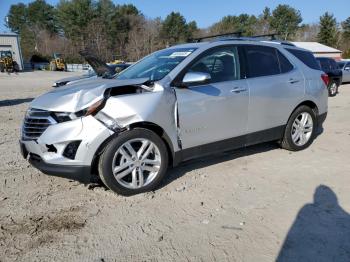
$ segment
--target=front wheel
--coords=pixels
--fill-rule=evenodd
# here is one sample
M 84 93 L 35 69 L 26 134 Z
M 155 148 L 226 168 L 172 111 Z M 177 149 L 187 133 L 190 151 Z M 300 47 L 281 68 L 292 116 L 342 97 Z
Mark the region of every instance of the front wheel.
M 121 133 L 109 143 L 99 159 L 99 174 L 103 183 L 114 192 L 123 195 L 132 195 L 153 190 L 159 185 L 166 172 L 168 164 L 168 155 L 166 147 L 162 139 L 157 134 L 147 129 L 138 128 Z
M 302 150 L 308 147 L 313 141 L 315 137 L 316 130 L 317 124 L 315 112 L 311 108 L 307 106 L 301 106 L 295 110 L 292 114 L 287 124 L 282 142 L 281 143 L 282 148 L 292 151 L 297 151 Z

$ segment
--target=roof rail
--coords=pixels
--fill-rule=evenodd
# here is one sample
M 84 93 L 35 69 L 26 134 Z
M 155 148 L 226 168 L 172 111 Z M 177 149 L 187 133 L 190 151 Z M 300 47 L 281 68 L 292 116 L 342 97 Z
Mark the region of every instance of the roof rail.
M 215 38 L 219 37 L 230 36 L 234 36 L 241 37 L 242 35 L 242 31 L 239 31 L 235 32 L 221 34 L 211 35 L 202 37 L 189 39 L 189 42 L 198 42 L 196 43 L 200 42 L 205 39 Z
M 284 45 L 295 46 L 294 44 L 288 41 L 282 40 L 278 40 L 276 36 L 278 36 L 281 34 L 275 33 L 265 34 L 249 36 L 242 36 L 242 31 L 236 31 L 238 32 L 234 32 L 222 34 L 211 35 L 203 37 L 190 39 L 189 42 L 200 42 L 205 39 L 216 38 L 224 37 L 223 38 L 216 40 L 218 41 L 242 40 L 243 41 L 269 41 Z M 232 36 L 234 37 L 229 37 Z M 258 39 L 261 38 L 263 39 Z
M 269 41 L 270 40 L 277 40 L 276 36 L 277 36 L 281 35 L 277 33 L 271 33 L 269 34 L 264 34 L 251 36 L 251 38 L 266 38 L 270 37 Z

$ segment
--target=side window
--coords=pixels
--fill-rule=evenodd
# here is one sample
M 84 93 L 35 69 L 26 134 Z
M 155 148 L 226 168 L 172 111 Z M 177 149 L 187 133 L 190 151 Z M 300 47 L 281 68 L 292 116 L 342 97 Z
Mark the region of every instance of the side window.
M 246 45 L 245 47 L 248 67 L 248 77 L 257 77 L 273 75 L 280 74 L 280 67 L 278 59 L 275 48 L 263 46 Z
M 286 50 L 290 52 L 292 54 L 307 66 L 312 69 L 319 70 L 320 70 L 320 66 L 319 61 L 316 60 L 314 56 L 311 52 L 295 49 L 286 48 Z
M 200 72 L 209 73 L 211 76 L 211 83 L 219 82 L 236 80 L 240 79 L 240 68 L 238 55 L 238 51 L 236 47 L 224 47 L 219 49 L 215 49 L 211 51 L 203 57 L 201 58 L 193 65 L 189 68 L 188 72 Z
M 293 70 L 294 67 L 290 62 L 280 51 L 276 50 L 278 55 L 279 64 L 280 64 L 281 73 L 286 73 Z

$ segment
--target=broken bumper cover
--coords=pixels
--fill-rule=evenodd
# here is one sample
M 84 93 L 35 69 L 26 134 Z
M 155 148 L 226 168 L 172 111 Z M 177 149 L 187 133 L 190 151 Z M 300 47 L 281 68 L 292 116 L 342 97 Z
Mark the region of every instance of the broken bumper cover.
M 91 178 L 91 166 L 95 155 L 102 143 L 111 136 L 114 132 L 108 129 L 93 117 L 89 116 L 84 118 L 58 124 L 53 125 L 46 129 L 42 135 L 36 140 L 20 140 L 20 147 L 22 156 L 29 161 L 29 163 L 42 172 L 46 174 L 70 179 L 85 183 L 89 183 Z M 76 149 L 74 158 L 68 158 L 64 155 L 65 150 L 72 141 L 81 141 Z M 53 152 L 52 148 L 56 149 Z

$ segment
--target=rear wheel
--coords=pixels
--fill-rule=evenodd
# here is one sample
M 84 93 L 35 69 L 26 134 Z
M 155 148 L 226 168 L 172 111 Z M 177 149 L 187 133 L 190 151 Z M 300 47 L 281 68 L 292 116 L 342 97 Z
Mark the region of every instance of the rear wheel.
M 105 150 L 102 154 L 99 161 L 99 172 L 101 179 L 106 186 L 116 193 L 123 195 L 132 195 L 152 190 L 156 188 L 160 183 L 166 172 L 168 163 L 168 154 L 165 144 L 159 136 L 153 132 L 146 129 L 139 128 L 121 133 L 108 144 Z
M 334 81 L 332 81 L 329 85 L 328 90 L 330 98 L 331 97 L 337 96 L 336 95 L 338 92 L 338 84 Z
M 301 106 L 295 110 L 291 116 L 287 124 L 282 142 L 281 143 L 282 148 L 293 151 L 297 151 L 302 150 L 308 147 L 313 141 L 315 137 L 317 123 L 316 121 L 316 117 L 315 113 L 310 107 L 306 106 Z

